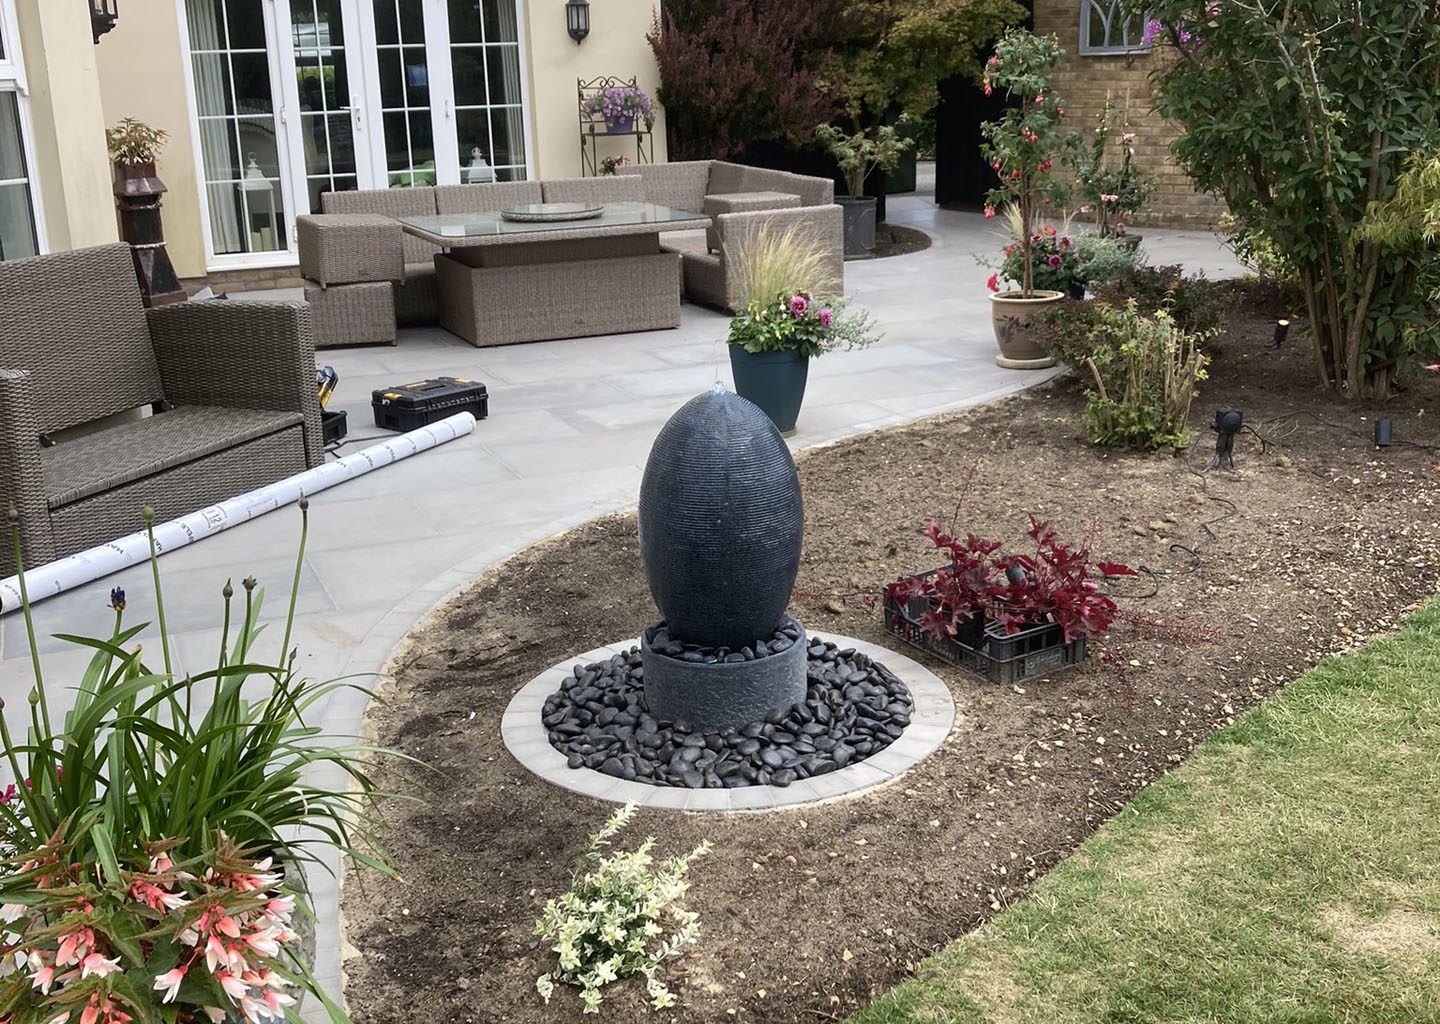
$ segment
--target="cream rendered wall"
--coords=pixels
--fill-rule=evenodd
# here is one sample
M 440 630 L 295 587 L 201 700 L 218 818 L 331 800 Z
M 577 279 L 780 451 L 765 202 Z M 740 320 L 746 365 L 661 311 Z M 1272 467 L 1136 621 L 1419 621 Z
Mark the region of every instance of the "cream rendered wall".
M 564 0 L 523 0 L 529 45 L 531 135 L 534 163 L 531 176 L 542 179 L 580 176 L 581 170 L 578 134 L 577 79 L 613 75 L 624 80 L 636 75 L 640 86 L 654 99 L 659 84 L 657 64 L 645 39 L 655 13 L 654 0 L 593 0 L 590 5 L 590 35 L 578 46 L 567 34 Z M 633 137 L 601 143 L 600 155 L 627 155 L 634 160 Z M 658 111 L 654 129 L 654 160 L 662 163 L 666 158 L 663 111 Z
M 118 235 L 111 172 L 104 137 L 104 121 L 88 7 L 85 3 L 50 0 L 18 0 L 16 13 L 26 69 L 36 165 L 31 172 L 39 187 L 48 251 L 60 251 L 117 241 Z
M 168 252 L 180 278 L 198 278 L 206 275 L 205 252 L 190 109 L 183 61 L 184 55 L 176 0 L 127 0 L 119 6 L 119 18 L 114 29 L 102 37 L 97 49 L 105 125 L 111 125 L 129 116 L 166 131 L 170 137 L 158 160 L 157 171 L 168 188 L 162 211 Z M 86 7 L 77 0 L 67 0 L 67 6 Z

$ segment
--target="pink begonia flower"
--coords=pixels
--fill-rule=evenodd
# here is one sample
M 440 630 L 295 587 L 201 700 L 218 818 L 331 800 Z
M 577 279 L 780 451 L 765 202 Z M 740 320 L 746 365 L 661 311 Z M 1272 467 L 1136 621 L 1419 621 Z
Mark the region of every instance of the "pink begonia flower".
M 56 969 L 52 966 L 46 966 L 39 969 L 34 975 L 32 979 L 32 988 L 40 988 L 43 994 L 48 996 L 52 985 L 55 979 L 55 973 Z
M 828 308 L 822 308 L 818 314 L 818 318 L 823 327 L 830 328 L 833 323 L 833 312 Z
M 1440 373 L 1440 363 L 1427 365 L 1423 369 L 1433 373 Z
M 108 959 L 104 957 L 98 952 L 94 952 L 85 957 L 82 963 L 81 980 L 92 976 L 102 977 L 119 970 L 119 957 Z
M 807 312 L 809 303 L 803 295 L 795 295 L 790 299 L 789 308 L 792 315 L 797 317 L 802 316 Z
M 186 972 L 185 968 L 177 966 L 165 974 L 156 977 L 153 987 L 156 991 L 161 991 L 165 993 L 162 999 L 164 1003 L 174 1002 Z
M 986 219 L 993 219 L 996 215 L 995 207 L 987 205 L 984 209 L 984 215 Z
M 23 905 L 12 903 L 7 903 L 0 907 L 0 920 L 7 924 L 11 924 L 23 917 L 27 916 L 27 908 Z
M 987 287 L 991 292 L 999 292 L 998 273 L 993 273 L 987 281 Z
M 1125 132 L 1122 137 L 1122 141 L 1126 143 L 1130 143 L 1134 141 L 1136 137 L 1135 133 L 1131 132 Z
M 88 927 L 81 927 L 63 938 L 57 951 L 56 966 L 66 966 L 80 963 L 89 953 L 93 947 L 95 941 L 93 931 Z
M 248 988 L 241 978 L 228 971 L 222 970 L 213 973 L 216 981 L 233 1001 L 237 1002 L 248 995 Z

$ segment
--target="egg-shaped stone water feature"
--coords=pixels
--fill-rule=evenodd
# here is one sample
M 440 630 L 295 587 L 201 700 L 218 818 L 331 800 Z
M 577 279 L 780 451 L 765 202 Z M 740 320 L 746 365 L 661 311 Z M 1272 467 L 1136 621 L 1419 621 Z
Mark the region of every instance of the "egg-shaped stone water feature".
M 720 729 L 759 720 L 767 713 L 804 700 L 806 691 L 805 633 L 799 623 L 784 615 L 799 567 L 803 535 L 803 503 L 793 457 L 768 415 L 745 399 L 719 388 L 694 398 L 672 416 L 657 437 L 646 466 L 639 501 L 639 540 L 649 585 L 663 620 L 647 629 L 642 640 L 646 700 L 651 713 L 661 719 L 687 722 L 695 729 Z

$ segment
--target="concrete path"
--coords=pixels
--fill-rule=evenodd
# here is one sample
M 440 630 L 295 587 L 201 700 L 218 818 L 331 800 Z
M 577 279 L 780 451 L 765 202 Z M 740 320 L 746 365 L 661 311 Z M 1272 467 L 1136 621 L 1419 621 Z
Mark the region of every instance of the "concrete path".
M 350 453 L 378 435 L 368 408 L 372 389 L 441 374 L 474 378 L 489 385 L 492 413 L 472 435 L 314 497 L 310 539 L 301 579 L 295 639 L 304 671 L 315 679 L 377 672 L 400 639 L 437 602 L 510 554 L 597 515 L 633 507 L 649 446 L 662 424 L 683 402 L 718 381 L 730 386 L 724 315 L 687 304 L 678 330 L 478 350 L 437 328 L 403 331 L 398 346 L 322 352 L 341 377 L 333 405 L 349 412 Z M 847 292 L 884 326 L 885 339 L 870 350 L 829 355 L 812 364 L 795 450 L 997 398 L 1046 380 L 1051 373 L 998 370 L 984 278 L 974 254 L 995 252 L 1002 243 L 995 226 L 978 215 L 938 210 L 928 196 L 893 197 L 890 220 L 922 228 L 935 239 L 931 249 L 910 256 L 847 265 Z M 164 557 L 161 566 L 168 618 L 182 671 L 214 668 L 224 582 L 253 574 L 270 590 L 269 619 L 283 615 L 298 537 L 299 514 L 291 507 Z M 60 692 L 74 685 L 88 657 L 49 636 L 54 632 L 100 634 L 109 631 L 108 589 L 121 584 L 128 591 L 130 623 L 153 618 L 154 598 L 148 567 L 137 567 L 40 604 L 34 615 L 53 703 L 69 704 Z M 1210 233 L 1145 231 L 1146 248 L 1155 263 L 1180 263 L 1214 277 L 1239 271 Z M 0 621 L 0 691 L 13 724 L 26 713 L 30 657 L 19 615 Z M 317 975 L 338 997 L 340 964 L 335 885 L 326 877 L 313 879 L 321 927 Z M 347 689 L 322 708 L 323 724 L 337 736 L 355 735 L 364 706 L 361 696 Z

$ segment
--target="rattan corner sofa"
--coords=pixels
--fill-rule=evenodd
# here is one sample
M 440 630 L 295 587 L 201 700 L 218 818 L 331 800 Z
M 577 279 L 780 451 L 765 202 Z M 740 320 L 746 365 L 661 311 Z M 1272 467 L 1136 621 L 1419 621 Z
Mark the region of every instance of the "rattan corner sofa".
M 37 565 L 141 529 L 141 508 L 149 504 L 161 519 L 182 515 L 322 463 L 324 456 L 309 309 L 304 303 L 222 301 L 190 302 L 144 309 L 128 245 L 118 244 L 0 263 L 0 394 L 0 503 L 16 505 L 26 564 Z M 8 540 L 0 554 L 0 575 L 15 571 Z
M 829 180 L 714 161 L 623 167 L 620 176 L 338 192 L 322 195 L 322 213 L 298 218 L 300 267 L 314 315 L 317 347 L 395 342 L 395 327 L 438 322 L 441 310 L 435 263 L 442 248 L 402 230 L 396 218 L 429 214 L 490 213 L 526 203 L 594 201 L 603 202 L 644 201 L 710 215 L 714 226 L 707 230 L 661 234 L 661 250 L 681 256 L 684 294 L 693 301 L 731 311 L 739 303 L 736 273 L 726 255 L 742 244 L 745 232 L 762 221 L 808 225 L 830 256 L 830 272 L 838 288 L 843 282 L 843 230 L 841 209 L 833 204 L 833 184 Z M 587 259 L 582 245 L 567 263 L 556 263 L 551 272 L 582 268 Z M 660 286 L 657 282 L 635 281 L 632 287 Z

